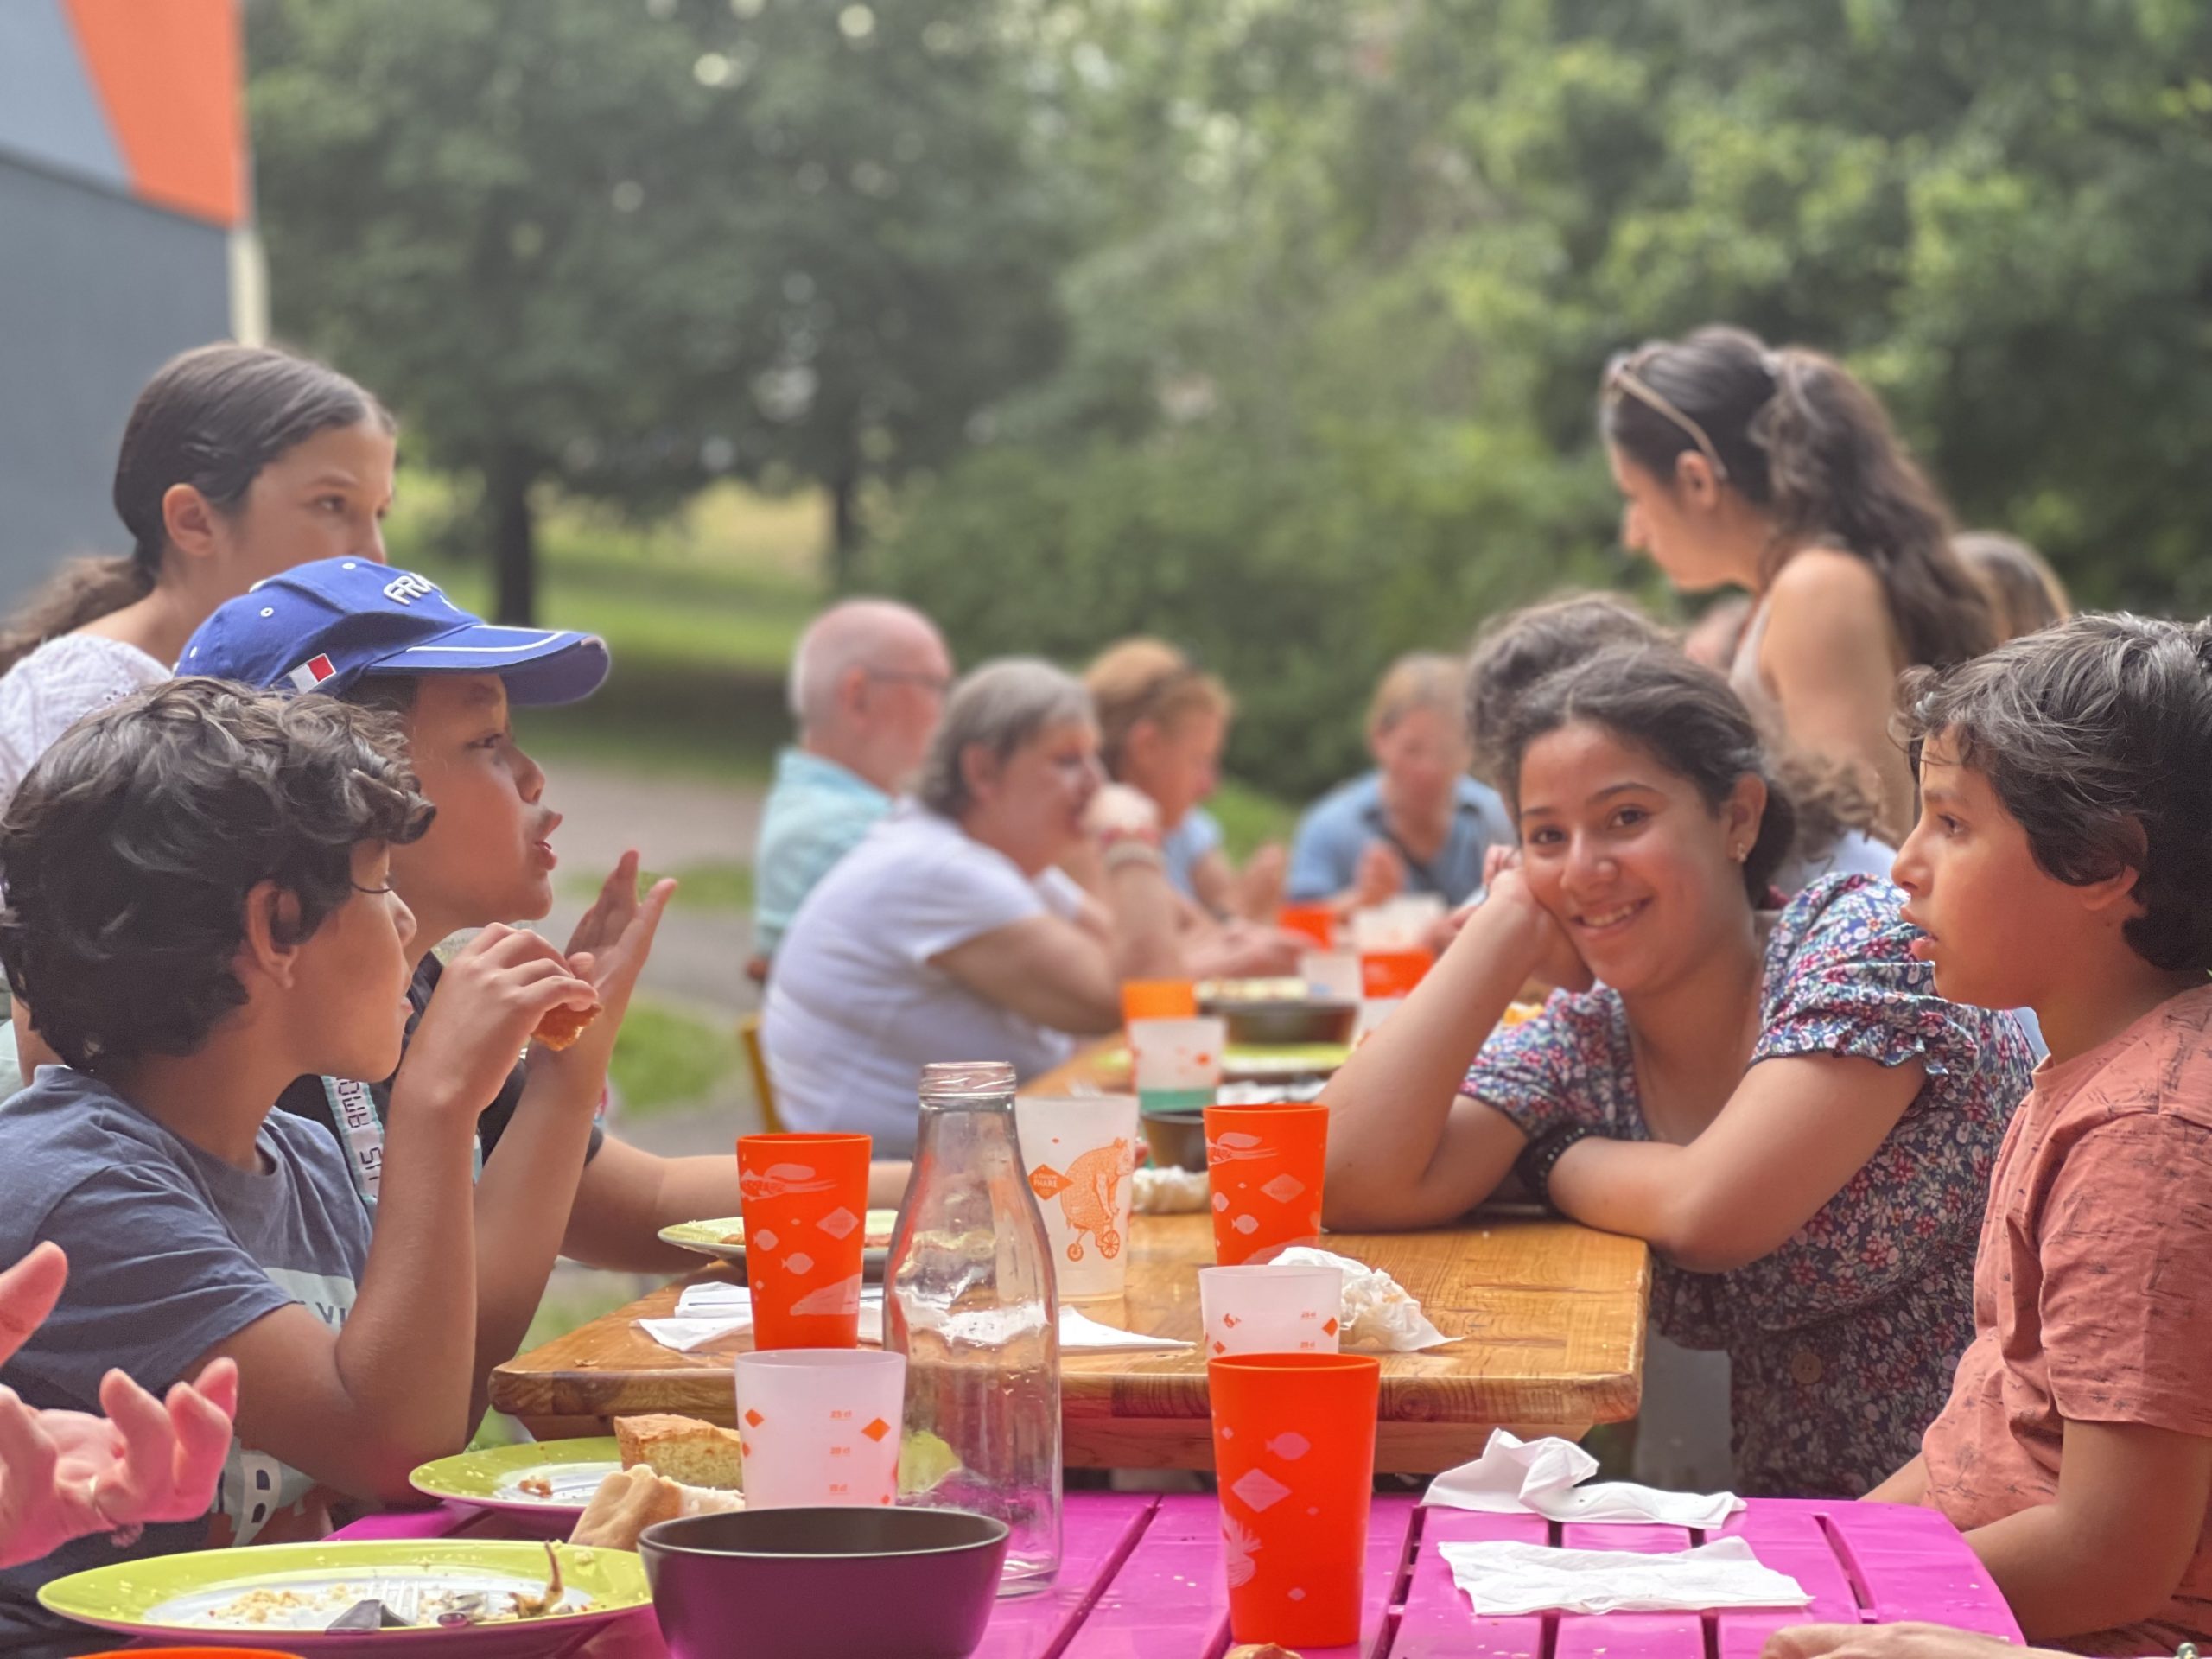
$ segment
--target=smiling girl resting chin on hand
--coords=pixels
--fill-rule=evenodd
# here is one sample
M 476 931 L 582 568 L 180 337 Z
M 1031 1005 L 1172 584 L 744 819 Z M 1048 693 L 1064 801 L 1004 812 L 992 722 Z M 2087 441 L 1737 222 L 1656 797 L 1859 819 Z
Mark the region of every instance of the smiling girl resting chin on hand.
M 1573 1220 L 1648 1239 L 1660 1254 L 1652 1316 L 1673 1340 L 1731 1353 L 1738 1490 L 1749 1493 L 1859 1495 L 1908 1456 L 1946 1396 L 1953 1365 L 1971 1333 L 1970 1281 L 1981 1200 L 2008 1116 L 2027 1087 L 2029 1051 L 2012 1016 L 1945 1003 L 1911 950 L 1895 889 L 1856 875 L 1819 880 L 1777 912 L 1765 909 L 1770 878 L 1792 849 L 1794 817 L 1740 702 L 1719 678 L 1665 647 L 1627 646 L 1603 652 L 1536 683 L 1514 707 L 1502 759 L 1522 850 L 1421 987 L 1332 1080 L 1326 1223 L 1338 1230 L 1440 1226 L 1481 1202 L 1516 1168 L 1533 1194 Z M 1577 957 L 1598 982 L 1509 1031 L 1499 1021 L 1524 981 Z

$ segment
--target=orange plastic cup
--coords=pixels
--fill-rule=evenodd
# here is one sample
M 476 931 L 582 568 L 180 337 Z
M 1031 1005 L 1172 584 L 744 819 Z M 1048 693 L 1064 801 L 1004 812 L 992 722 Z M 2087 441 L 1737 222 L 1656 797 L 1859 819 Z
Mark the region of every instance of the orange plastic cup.
M 1380 1360 L 1363 1354 L 1244 1354 L 1208 1361 L 1207 1368 L 1232 1637 L 1238 1643 L 1274 1643 L 1299 1649 L 1350 1647 L 1359 1642 L 1365 1554 L 1376 1433 Z
M 1217 1262 L 1236 1266 L 1294 1244 L 1315 1243 L 1320 1236 L 1328 1110 L 1315 1103 L 1261 1106 L 1208 1106 L 1204 1122 Z
M 1363 993 L 1368 999 L 1389 999 L 1409 995 L 1434 963 L 1431 953 L 1424 950 L 1364 953 L 1361 957 Z
M 1121 987 L 1124 1025 L 1145 1019 L 1185 1019 L 1197 1016 L 1198 1010 L 1194 982 L 1185 980 L 1127 981 Z
M 1333 907 L 1326 903 L 1296 903 L 1280 906 L 1276 916 L 1277 927 L 1284 931 L 1301 935 L 1314 941 L 1318 948 L 1325 950 L 1334 947 L 1336 920 Z
M 872 1137 L 851 1133 L 753 1135 L 739 1138 L 737 1150 L 755 1350 L 856 1347 Z

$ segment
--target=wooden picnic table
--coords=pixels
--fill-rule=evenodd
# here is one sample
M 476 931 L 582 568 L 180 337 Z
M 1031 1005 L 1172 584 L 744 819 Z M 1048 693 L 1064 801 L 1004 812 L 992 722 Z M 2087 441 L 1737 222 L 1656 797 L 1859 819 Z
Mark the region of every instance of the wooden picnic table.
M 1461 1659 L 1547 1655 L 1573 1659 L 1755 1659 L 1770 1632 L 1795 1623 L 1936 1622 L 2018 1642 L 2021 1635 L 2005 1604 L 1957 1532 L 1935 1510 L 1840 1501 L 1758 1500 L 1713 1535 L 1661 1527 L 1548 1523 L 1535 1516 L 1417 1509 L 1411 1496 L 1376 1498 L 1370 1524 L 1362 1637 L 1354 1648 L 1302 1649 L 1306 1659 Z M 1074 1492 L 1065 1500 L 1062 1570 L 1048 1592 L 998 1604 L 977 1659 L 1219 1659 L 1230 1645 L 1217 1500 L 1208 1497 Z M 1435 1547 L 1443 1541 L 1514 1541 L 1572 1548 L 1665 1553 L 1722 1535 L 1744 1536 L 1763 1563 L 1790 1574 L 1814 1599 L 1804 1610 L 1478 1618 Z M 512 1518 L 448 1505 L 441 1510 L 372 1517 L 339 1535 L 355 1539 L 525 1536 Z M 669 1659 L 650 1608 L 604 1626 L 556 1659 Z
M 1327 1235 L 1325 1248 L 1389 1272 L 1454 1344 L 1425 1352 L 1383 1356 L 1377 1470 L 1432 1473 L 1473 1457 L 1494 1427 L 1580 1437 L 1592 1425 L 1633 1417 L 1640 1403 L 1650 1264 L 1645 1243 L 1559 1220 L 1478 1214 L 1455 1226 L 1416 1233 Z M 1209 1469 L 1213 1466 L 1196 1270 L 1213 1263 L 1211 1217 L 1199 1214 L 1135 1217 L 1126 1299 L 1083 1310 L 1108 1325 L 1194 1344 L 1176 1352 L 1070 1351 L 1063 1354 L 1064 1456 L 1071 1467 Z M 491 1402 L 543 1439 L 607 1433 L 613 1416 L 669 1411 L 734 1425 L 733 1354 L 750 1346 L 749 1336 L 732 1336 L 687 1354 L 660 1346 L 638 1327 L 638 1319 L 671 1317 L 684 1283 L 733 1274 L 713 1267 L 594 1320 L 499 1368 L 491 1377 Z M 1102 1044 L 1027 1087 L 1038 1094 L 1097 1092 L 1108 1059 Z

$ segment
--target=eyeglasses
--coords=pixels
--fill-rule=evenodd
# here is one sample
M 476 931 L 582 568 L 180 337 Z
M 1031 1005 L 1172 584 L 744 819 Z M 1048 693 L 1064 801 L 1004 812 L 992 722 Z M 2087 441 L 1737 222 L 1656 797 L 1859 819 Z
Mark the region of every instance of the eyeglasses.
M 1615 358 L 1607 369 L 1604 383 L 1605 395 L 1612 399 L 1627 394 L 1654 411 L 1689 437 L 1713 468 L 1718 480 L 1726 481 L 1730 474 L 1714 444 L 1702 426 L 1643 380 L 1633 370 L 1638 354 L 1624 354 Z
M 948 676 L 916 671 L 884 671 L 870 669 L 864 671 L 867 677 L 878 682 L 918 685 L 942 696 L 949 690 L 952 682 Z

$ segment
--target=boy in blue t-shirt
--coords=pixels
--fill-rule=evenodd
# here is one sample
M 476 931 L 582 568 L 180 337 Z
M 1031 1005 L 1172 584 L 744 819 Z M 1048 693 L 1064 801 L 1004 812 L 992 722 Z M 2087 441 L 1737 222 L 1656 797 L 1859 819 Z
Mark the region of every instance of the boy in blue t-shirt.
M 0 1574 L 0 1649 L 61 1654 L 108 1645 L 41 1611 L 35 1586 L 60 1574 L 126 1557 L 320 1535 L 334 1497 L 398 1498 L 417 1463 L 458 1451 L 469 1437 L 477 1306 L 474 1279 L 450 1269 L 474 1252 L 471 1149 L 474 1124 L 527 1036 L 552 1009 L 591 1006 L 594 988 L 536 935 L 491 927 L 455 958 L 392 1086 L 377 1242 L 330 1136 L 273 1109 L 283 1089 L 302 1073 L 389 1076 L 400 1058 L 416 922 L 389 882 L 392 850 L 419 839 L 430 819 L 391 719 L 317 696 L 287 702 L 208 679 L 182 679 L 144 690 L 78 724 L 40 761 L 0 821 L 0 962 L 61 1060 L 0 1109 L 0 1261 L 50 1238 L 66 1249 L 72 1269 L 62 1300 L 0 1372 L 0 1380 L 36 1408 L 92 1409 L 111 1365 L 157 1392 L 226 1357 L 241 1373 L 236 1446 L 209 1518 L 75 1542 L 40 1563 Z
M 515 741 L 511 709 L 575 702 L 594 692 L 610 670 L 606 645 L 592 635 L 491 625 L 454 605 L 435 584 L 413 573 L 347 559 L 296 566 L 218 609 L 185 645 L 179 667 L 278 690 L 301 684 L 400 715 L 420 786 L 438 813 L 431 831 L 394 855 L 391 880 L 419 919 L 410 999 L 416 1010 L 442 1007 L 449 975 L 431 951 L 442 939 L 493 921 L 542 918 L 552 907 L 556 812 L 548 804 L 546 775 Z M 537 1046 L 508 1074 L 478 1124 L 483 1160 L 477 1194 L 480 1376 L 511 1356 L 524 1334 L 557 1255 L 611 1270 L 677 1272 L 696 1262 L 656 1236 L 668 1224 L 739 1213 L 736 1162 L 728 1154 L 664 1159 L 602 1132 L 593 1121 L 617 1031 L 674 882 L 638 897 L 636 852 L 622 858 L 569 941 L 570 952 L 589 953 L 604 1011 L 564 1052 Z M 373 1163 L 386 1093 L 380 1071 L 354 1071 L 303 1078 L 286 1090 L 281 1103 L 345 1144 L 363 1195 L 374 1197 Z M 907 1173 L 905 1163 L 877 1163 L 871 1181 L 871 1205 L 896 1205 Z

